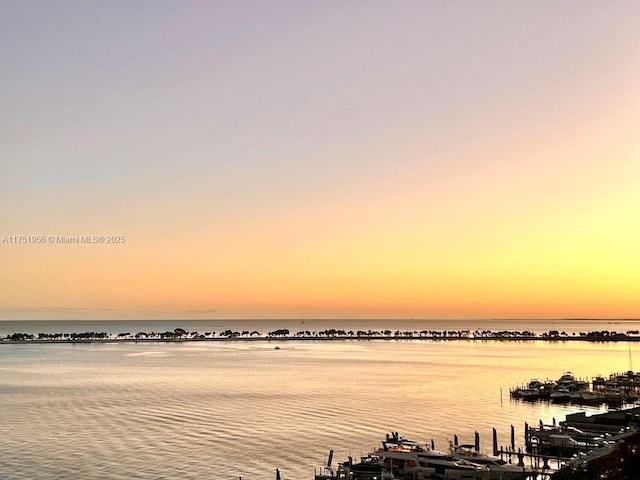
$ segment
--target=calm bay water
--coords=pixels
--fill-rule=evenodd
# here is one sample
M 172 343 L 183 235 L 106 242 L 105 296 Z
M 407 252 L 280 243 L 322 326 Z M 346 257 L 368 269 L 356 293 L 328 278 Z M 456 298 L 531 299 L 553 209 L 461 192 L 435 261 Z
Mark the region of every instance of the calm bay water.
M 4 435 L 0 444 L 0 479 L 114 478 L 165 479 L 270 479 L 278 467 L 284 479 L 308 480 L 332 447 L 338 461 L 365 453 L 375 447 L 389 429 L 419 440 L 435 439 L 437 448 L 445 449 L 455 433 L 464 442 L 472 442 L 474 429 L 480 433 L 483 449 L 491 449 L 491 427 L 498 427 L 500 444 L 508 443 L 510 424 L 516 425 L 517 441 L 521 444 L 524 421 L 549 423 L 581 408 L 543 403 L 531 404 L 510 401 L 507 388 L 534 377 L 556 379 L 567 369 L 584 378 L 629 369 L 630 356 L 640 362 L 640 345 L 628 343 L 432 341 L 242 342 L 187 343 L 0 344 L 0 423 Z M 274 328 L 292 328 L 291 322 L 264 322 L 258 329 L 265 333 Z M 136 322 L 126 325 L 115 322 L 115 329 L 90 328 L 101 331 L 134 331 Z M 213 322 L 214 330 L 251 328 L 237 323 L 230 327 Z M 84 331 L 88 328 L 69 329 L 57 322 L 50 331 Z M 363 328 L 387 328 L 389 322 L 374 323 Z M 327 322 L 327 327 L 346 328 L 344 323 Z M 191 321 L 192 329 L 207 331 L 196 321 Z M 532 329 L 530 325 L 516 327 L 512 324 L 504 329 Z M 184 325 L 171 321 L 164 330 Z M 476 328 L 492 328 L 480 323 Z M 148 323 L 142 330 L 153 330 Z

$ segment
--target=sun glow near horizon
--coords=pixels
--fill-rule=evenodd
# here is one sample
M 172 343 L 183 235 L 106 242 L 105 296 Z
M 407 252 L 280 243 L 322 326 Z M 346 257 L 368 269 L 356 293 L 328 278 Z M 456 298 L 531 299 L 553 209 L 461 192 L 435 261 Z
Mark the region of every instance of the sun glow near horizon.
M 2 44 L 8 46 L 6 89 L 3 93 L 1 186 L 0 319 L 77 318 L 329 318 L 640 318 L 640 48 L 637 3 L 545 5 L 534 2 L 448 5 L 433 3 L 390 5 L 380 2 L 345 5 L 283 2 L 280 14 L 257 2 L 239 5 L 166 2 L 162 5 L 97 2 L 93 7 L 70 1 L 33 10 L 18 3 L 0 6 Z M 124 244 L 33 244 L 5 240 L 21 236 L 123 235 Z

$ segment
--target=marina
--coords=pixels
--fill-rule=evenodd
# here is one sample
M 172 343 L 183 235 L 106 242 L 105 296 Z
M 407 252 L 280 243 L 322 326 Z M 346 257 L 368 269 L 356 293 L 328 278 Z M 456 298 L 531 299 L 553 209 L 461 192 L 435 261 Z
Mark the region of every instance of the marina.
M 532 379 L 526 385 L 510 388 L 510 396 L 515 399 L 526 401 L 550 401 L 556 403 L 572 403 L 580 405 L 590 405 L 597 406 L 603 404 L 610 406 L 620 406 L 637 402 L 640 397 L 640 372 L 629 371 L 622 373 L 612 373 L 606 378 L 600 375 L 594 377 L 591 381 L 577 378 L 570 372 L 564 373 L 557 381 Z
M 351 479 L 356 480 L 379 480 L 383 479 L 414 480 L 436 479 L 459 480 L 513 480 L 524 479 L 533 475 L 534 471 L 521 465 L 512 464 L 497 457 L 481 454 L 474 447 L 451 445 L 448 452 L 438 451 L 434 447 L 401 437 L 397 432 L 391 432 L 382 443 L 382 447 L 375 450 L 354 464 L 352 459 L 340 465 L 335 469 L 331 469 L 331 458 L 323 472 L 315 474 L 315 480 Z
M 497 431 L 493 428 L 493 455 L 481 453 L 479 434 L 475 433 L 476 442 L 472 445 L 457 445 L 457 434 L 448 452 L 436 450 L 432 439 L 431 444 L 418 442 L 402 437 L 396 432 L 388 433 L 382 443 L 382 447 L 374 450 L 355 463 L 352 457 L 333 468 L 333 449 L 329 454 L 326 466 L 314 472 L 314 480 L 502 480 L 551 479 L 556 473 L 588 468 L 592 462 L 602 462 L 604 458 L 614 463 L 618 451 L 627 441 L 638 441 L 640 422 L 640 407 L 616 410 L 589 416 L 582 412 L 567 415 L 565 420 L 553 425 L 545 425 L 541 422 L 539 427 L 531 427 L 525 423 L 525 448 L 515 448 L 514 427 L 511 425 L 511 446 L 498 448 Z
M 556 403 L 573 402 L 583 405 L 582 401 L 590 395 L 598 400 L 590 405 L 606 404 L 610 407 L 606 411 L 588 416 L 584 411 L 569 414 L 559 423 L 554 416 L 551 425 L 545 425 L 541 419 L 536 428 L 524 423 L 524 447 L 515 447 L 515 427 L 511 425 L 510 446 L 498 446 L 497 430 L 493 428 L 492 455 L 480 452 L 480 436 L 476 430 L 474 444 L 459 445 L 457 434 L 449 445 L 448 452 L 436 450 L 434 441 L 421 443 L 400 436 L 398 432 L 387 433 L 381 448 L 375 449 L 355 463 L 352 457 L 332 468 L 333 450 L 325 467 L 314 473 L 314 480 L 505 480 L 552 478 L 556 472 L 588 468 L 591 462 L 600 462 L 615 455 L 618 448 L 630 439 L 637 438 L 640 426 L 640 407 L 629 407 L 629 402 L 637 400 L 640 374 L 630 370 L 623 373 L 611 373 L 608 378 L 598 375 L 590 382 L 575 377 L 573 373 L 566 372 L 556 381 L 532 379 L 526 386 L 510 389 L 511 397 L 528 401 L 543 400 Z M 617 408 L 624 404 L 627 408 Z

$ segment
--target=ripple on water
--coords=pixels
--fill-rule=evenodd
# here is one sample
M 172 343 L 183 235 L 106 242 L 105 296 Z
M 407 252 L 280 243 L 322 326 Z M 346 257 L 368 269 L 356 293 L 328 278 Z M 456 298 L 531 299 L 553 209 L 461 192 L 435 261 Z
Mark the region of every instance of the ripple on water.
M 105 479 L 211 478 L 256 480 L 271 477 L 277 466 L 285 480 L 311 479 L 314 466 L 320 466 L 330 447 L 336 451 L 336 460 L 367 453 L 391 429 L 423 441 L 434 438 L 441 449 L 454 434 L 470 442 L 476 429 L 487 446 L 493 425 L 507 439 L 509 424 L 515 424 L 521 442 L 523 422 L 562 418 L 572 407 L 511 402 L 506 393 L 501 404 L 498 390 L 536 377 L 558 377 L 565 369 L 586 377 L 593 373 L 584 369 L 584 358 L 603 358 L 596 370 L 605 372 L 625 369 L 629 352 L 607 348 L 607 355 L 594 356 L 594 345 L 587 345 L 588 353 L 576 346 L 560 361 L 539 345 L 488 344 L 471 347 L 466 343 L 384 342 L 350 343 L 334 342 L 314 343 L 289 342 L 286 351 L 206 344 L 192 350 L 180 344 L 123 344 L 115 348 L 30 346 L 30 354 L 17 354 L 2 371 L 0 423 L 6 433 L 0 445 L 0 478 L 21 479 Z M 514 364 L 513 358 L 532 358 L 534 363 Z M 503 360 L 510 367 L 497 369 Z

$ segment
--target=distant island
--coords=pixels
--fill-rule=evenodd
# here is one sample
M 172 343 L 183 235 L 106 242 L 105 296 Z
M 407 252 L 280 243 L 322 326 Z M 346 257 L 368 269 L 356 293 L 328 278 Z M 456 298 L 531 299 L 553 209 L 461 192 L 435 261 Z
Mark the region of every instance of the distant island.
M 415 330 L 411 331 L 391 330 L 356 330 L 330 329 L 318 331 L 303 330 L 292 333 L 289 329 L 278 329 L 264 334 L 256 330 L 233 331 L 229 329 L 218 332 L 211 331 L 202 333 L 176 328 L 162 332 L 122 332 L 116 334 L 90 331 L 78 333 L 14 333 L 0 339 L 0 343 L 22 343 L 26 342 L 39 343 L 114 342 L 169 342 L 192 341 L 216 341 L 243 340 L 248 341 L 295 340 L 302 341 L 355 340 L 428 340 L 439 341 L 456 340 L 479 341 L 588 341 L 597 342 L 640 341 L 640 333 L 637 329 L 621 332 L 607 330 L 575 333 L 568 334 L 564 331 L 552 330 L 539 334 L 530 331 L 452 330 Z

